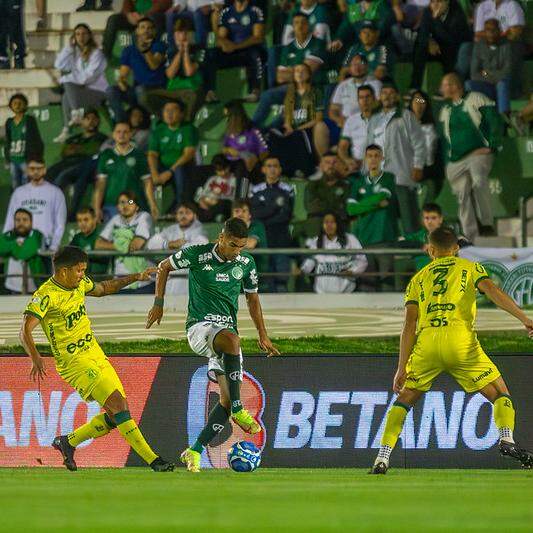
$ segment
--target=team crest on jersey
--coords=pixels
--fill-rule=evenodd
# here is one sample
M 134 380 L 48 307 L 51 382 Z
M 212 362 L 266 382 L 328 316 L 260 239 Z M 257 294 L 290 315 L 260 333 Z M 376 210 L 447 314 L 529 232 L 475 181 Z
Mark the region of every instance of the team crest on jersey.
M 241 24 L 244 26 L 246 26 L 250 24 L 251 20 L 249 16 L 248 15 L 244 15 L 241 19 Z
M 232 269 L 231 273 L 234 278 L 238 280 L 242 279 L 244 273 L 241 267 L 237 266 L 236 266 Z
M 128 157 L 126 160 L 126 162 L 127 166 L 132 167 L 134 167 L 136 163 L 136 161 L 135 157 Z

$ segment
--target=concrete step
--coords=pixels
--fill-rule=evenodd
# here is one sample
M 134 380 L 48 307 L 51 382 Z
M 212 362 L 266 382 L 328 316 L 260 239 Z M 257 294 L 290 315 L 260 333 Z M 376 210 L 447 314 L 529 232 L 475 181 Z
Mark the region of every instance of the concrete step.
M 63 13 L 72 13 L 85 2 L 82 0 L 47 0 L 46 5 L 46 10 L 48 14 Z M 25 3 L 25 13 L 37 13 L 36 4 L 33 0 Z M 114 0 L 113 5 L 114 11 L 119 11 L 123 0 Z
M 37 51 L 48 51 L 57 52 L 61 50 L 64 46 L 70 42 L 72 31 L 68 30 L 49 30 L 40 32 L 33 31 L 27 32 L 27 44 L 30 50 Z M 96 43 L 101 46 L 102 38 L 102 32 L 95 32 L 94 34 Z
M 36 107 L 46 105 L 50 103 L 57 103 L 61 101 L 61 96 L 48 88 L 9 88 L 11 89 L 0 88 L 0 106 L 7 106 L 10 98 L 14 94 L 22 91 L 28 99 L 30 107 Z
M 43 69 L 53 68 L 57 52 L 53 51 L 43 50 L 30 50 L 25 58 L 25 62 L 26 68 L 45 68 Z
M 112 12 L 110 11 L 89 11 L 85 12 L 54 13 L 46 15 L 47 25 L 47 29 L 52 30 L 67 30 L 71 31 L 77 24 L 82 23 L 88 24 L 92 30 L 104 30 L 108 19 Z M 35 30 L 39 16 L 35 13 L 25 13 L 25 27 L 30 31 Z
M 3 88 L 9 89 L 13 88 L 17 89 L 22 88 L 50 88 L 58 85 L 59 71 L 52 69 L 25 69 L 23 70 L 6 70 L 2 71 L 0 85 Z

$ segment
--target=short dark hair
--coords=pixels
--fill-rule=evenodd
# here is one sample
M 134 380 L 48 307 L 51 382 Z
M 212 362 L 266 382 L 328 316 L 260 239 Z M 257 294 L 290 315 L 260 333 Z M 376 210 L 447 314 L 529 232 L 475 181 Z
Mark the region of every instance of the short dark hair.
M 442 226 L 430 233 L 428 238 L 430 244 L 441 250 L 449 250 L 458 244 L 458 239 L 453 229 L 445 226 Z
M 41 154 L 30 154 L 26 159 L 26 163 L 34 162 L 40 164 L 45 165 L 45 161 L 43 155 Z
M 217 154 L 212 157 L 211 163 L 215 168 L 216 169 L 223 169 L 230 168 L 231 166 L 231 162 L 226 158 L 224 154 Z
M 31 212 L 28 210 L 23 208 L 19 208 L 15 211 L 14 216 L 15 216 L 19 213 L 23 213 L 29 216 L 31 221 L 32 219 L 33 221 L 33 216 Z
M 87 117 L 89 115 L 93 115 L 99 120 L 100 120 L 100 116 L 98 110 L 95 108 L 89 108 L 84 112 L 83 117 Z
M 80 263 L 88 263 L 88 257 L 87 253 L 80 248 L 76 246 L 64 246 L 55 253 L 53 257 L 53 265 L 55 270 L 65 267 L 68 268 L 76 265 Z
M 357 88 L 357 93 L 359 96 L 359 93 L 365 90 L 371 92 L 371 93 L 375 99 L 375 93 L 374 89 L 371 85 L 367 84 L 363 84 Z
M 181 112 L 185 112 L 185 105 L 183 101 L 181 99 L 177 98 L 171 98 L 173 99 L 168 99 L 168 100 L 164 102 L 163 109 L 166 105 L 170 104 L 174 104 L 177 105 Z
M 117 199 L 117 203 L 119 198 L 122 196 L 126 196 L 129 200 L 133 200 L 137 205 L 138 203 L 138 198 L 136 193 L 132 190 L 123 190 L 118 194 Z
M 120 120 L 116 122 L 115 123 L 113 127 L 113 132 L 114 130 L 119 125 L 127 125 L 130 130 L 132 128 L 130 123 L 126 120 Z
M 250 210 L 251 210 L 251 206 L 250 202 L 246 199 L 236 199 L 232 204 L 232 210 L 238 208 L 242 208 L 246 207 Z
M 237 238 L 248 238 L 248 228 L 245 222 L 239 218 L 233 217 L 224 222 L 223 232 L 229 236 Z
M 140 23 L 145 22 L 150 22 L 155 28 L 155 23 L 153 19 L 147 16 L 145 16 L 138 20 L 137 25 L 137 27 Z
M 9 100 L 8 106 L 11 107 L 13 101 L 17 99 L 18 99 L 22 100 L 25 104 L 26 108 L 29 106 L 29 102 L 27 97 L 22 93 L 16 93 L 12 95 Z
M 76 215 L 81 214 L 89 214 L 93 217 L 97 216 L 96 215 L 94 208 L 90 206 L 84 206 L 77 210 Z
M 365 155 L 368 151 L 372 151 L 373 150 L 383 152 L 383 151 L 382 147 L 376 144 L 370 144 L 366 147 L 365 151 Z
M 436 213 L 441 216 L 443 215 L 442 209 L 439 204 L 433 203 L 425 203 L 422 208 L 422 212 L 432 212 Z
M 337 157 L 337 154 L 334 152 L 330 150 L 327 151 L 321 156 L 321 160 L 322 159 L 326 157 Z
M 176 206 L 174 210 L 174 215 L 181 207 L 191 210 L 196 215 L 198 210 L 197 205 L 192 202 L 182 201 L 184 202 L 181 202 L 177 205 Z
M 175 31 L 184 31 L 189 32 L 193 30 L 193 25 L 191 19 L 182 17 L 176 20 L 174 24 L 173 29 Z

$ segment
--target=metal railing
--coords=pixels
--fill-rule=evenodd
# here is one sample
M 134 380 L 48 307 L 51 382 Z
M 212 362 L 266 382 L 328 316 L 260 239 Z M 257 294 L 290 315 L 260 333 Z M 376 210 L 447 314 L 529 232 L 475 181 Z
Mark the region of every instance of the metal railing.
M 319 249 L 297 248 L 259 248 L 247 251 L 255 257 L 264 256 L 268 257 L 276 255 L 283 255 L 288 256 L 293 260 L 310 256 L 321 255 L 352 256 L 360 255 L 401 256 L 406 258 L 424 255 L 423 251 L 418 248 L 372 248 L 357 249 Z M 326 273 L 315 274 L 317 273 L 278 272 L 260 271 L 260 275 L 262 279 L 295 277 L 299 275 L 311 278 L 319 276 L 332 276 L 362 278 L 392 278 L 396 276 L 411 276 L 415 271 L 400 272 L 394 271 L 370 271 L 351 276 L 346 274 Z M 128 256 L 142 257 L 158 261 L 164 259 L 176 251 L 168 250 L 141 250 L 133 252 L 123 252 L 108 250 L 95 250 L 86 252 L 89 257 L 108 257 L 109 259 Z M 10 275 L 10 278 L 22 277 L 22 294 L 28 294 L 30 276 L 37 281 L 48 278 L 50 274 L 37 275 L 31 276 L 27 263 L 23 262 L 22 274 Z M 103 279 L 109 279 L 111 273 L 91 274 L 91 278 L 97 281 Z M 39 255 L 50 259 L 55 252 L 49 251 L 43 251 Z M 0 279 L 4 279 L 9 276 L 5 272 L 0 275 Z M 178 277 L 187 277 L 187 273 L 174 275 Z M 5 266 L 8 261 L 4 261 Z

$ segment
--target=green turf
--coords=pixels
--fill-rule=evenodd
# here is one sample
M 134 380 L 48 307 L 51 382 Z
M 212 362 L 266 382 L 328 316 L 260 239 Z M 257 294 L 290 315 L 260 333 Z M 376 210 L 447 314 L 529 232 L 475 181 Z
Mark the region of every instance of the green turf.
M 87 469 L 73 473 L 56 469 L 34 468 L 30 469 L 0 469 L 0 499 L 3 510 L 0 531 L 118 531 L 255 532 L 259 531 L 296 532 L 346 531 L 350 532 L 383 531 L 427 532 L 432 531 L 530 531 L 533 520 L 533 473 L 519 470 L 391 470 L 387 476 L 370 476 L 362 469 L 261 469 L 251 474 L 238 474 L 228 471 L 205 471 L 193 476 L 180 469 L 177 473 L 156 474 L 146 469 Z
M 310 337 L 287 338 L 273 339 L 282 353 L 357 353 L 396 354 L 399 346 L 399 337 L 344 338 L 323 336 L 308 336 Z M 191 350 L 186 340 L 178 340 L 162 338 L 144 341 L 133 341 L 111 342 L 105 341 L 100 343 L 105 352 L 109 354 L 146 353 L 191 354 Z M 490 353 L 532 353 L 533 343 L 523 332 L 503 332 L 496 334 L 489 334 L 481 332 L 478 336 L 485 350 Z M 252 339 L 242 339 L 243 353 L 258 353 L 257 341 Z M 24 353 L 21 345 L 6 345 L 0 347 L 0 353 Z M 44 353 L 50 353 L 49 345 L 39 345 L 38 348 Z

